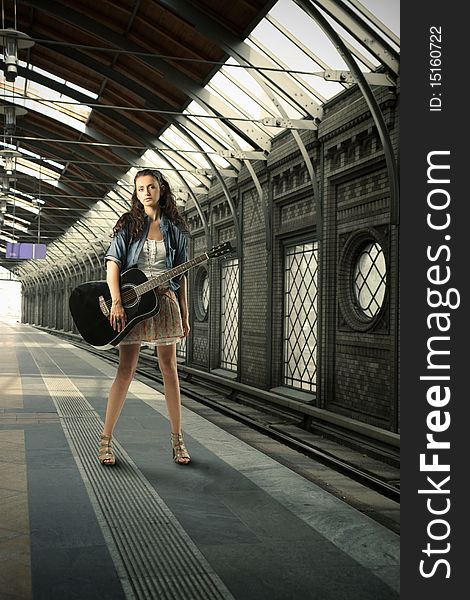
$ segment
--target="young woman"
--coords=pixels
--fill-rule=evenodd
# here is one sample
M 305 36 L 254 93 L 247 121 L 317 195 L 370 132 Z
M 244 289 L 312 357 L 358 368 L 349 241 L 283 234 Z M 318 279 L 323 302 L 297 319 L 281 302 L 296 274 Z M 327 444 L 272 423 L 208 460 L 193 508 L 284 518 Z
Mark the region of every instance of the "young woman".
M 119 333 L 126 325 L 126 315 L 121 300 L 119 281 L 120 272 L 137 265 L 148 277 L 157 275 L 187 261 L 187 229 L 184 221 L 177 211 L 176 203 L 168 182 L 158 170 L 144 169 L 137 173 L 134 180 L 135 188 L 132 197 L 130 211 L 121 216 L 114 228 L 114 237 L 106 254 L 107 282 L 112 296 L 112 306 L 109 318 L 111 326 Z M 111 445 L 113 431 L 123 406 L 129 386 L 134 376 L 142 343 L 156 346 L 160 369 L 163 376 L 165 396 L 171 428 L 171 440 L 173 459 L 179 464 L 187 464 L 191 458 L 185 446 L 181 430 L 181 405 L 176 356 L 176 342 L 189 334 L 187 298 L 187 281 L 185 275 L 170 281 L 167 287 L 159 288 L 160 308 L 158 314 L 137 324 L 119 344 L 119 364 L 116 376 L 109 393 L 104 427 L 100 443 L 99 461 L 104 465 L 115 465 L 115 457 Z

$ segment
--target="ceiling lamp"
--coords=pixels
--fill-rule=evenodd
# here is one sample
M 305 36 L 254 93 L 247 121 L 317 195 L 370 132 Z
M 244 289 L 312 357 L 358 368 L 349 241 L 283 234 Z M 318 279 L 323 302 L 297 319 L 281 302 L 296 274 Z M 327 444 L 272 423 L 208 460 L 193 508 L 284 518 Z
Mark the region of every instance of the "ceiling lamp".
M 18 50 L 33 46 L 35 42 L 27 35 L 12 28 L 0 29 L 0 43 L 4 49 L 5 79 L 10 82 L 14 82 L 17 75 Z
M 0 157 L 2 157 L 4 161 L 5 176 L 12 176 L 15 170 L 15 158 L 22 156 L 20 152 L 13 150 L 0 150 Z
M 16 126 L 16 117 L 26 115 L 28 111 L 22 107 L 10 105 L 0 106 L 0 114 L 4 114 L 4 133 L 7 135 L 14 135 Z

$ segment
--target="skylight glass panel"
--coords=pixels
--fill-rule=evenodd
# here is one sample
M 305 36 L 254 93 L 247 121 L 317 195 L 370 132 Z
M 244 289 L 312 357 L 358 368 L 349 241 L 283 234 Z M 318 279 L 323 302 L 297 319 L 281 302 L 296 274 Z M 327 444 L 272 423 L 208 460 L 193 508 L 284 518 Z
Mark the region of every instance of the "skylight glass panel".
M 320 75 L 313 75 L 313 73 L 321 73 L 331 67 L 324 62 L 320 56 L 295 36 L 270 14 L 267 19 L 280 32 L 287 37 L 301 55 L 306 57 L 306 68 L 297 68 L 290 66 L 291 69 L 299 72 L 290 73 L 290 76 L 302 85 L 306 85 L 312 95 L 323 102 L 328 98 L 344 89 L 344 85 L 319 79 Z M 363 69 L 369 70 L 369 67 L 360 63 L 359 67 Z M 284 67 L 289 69 L 289 64 Z M 307 62 L 310 61 L 310 66 Z
M 39 208 L 28 202 L 19 198 L 19 197 L 14 198 L 8 195 L 7 199 L 7 203 L 14 206 L 18 207 L 26 211 L 36 215 L 40 212 Z
M 268 114 L 263 108 L 254 98 L 250 96 L 242 89 L 227 78 L 222 71 L 218 71 L 211 80 L 210 85 L 215 88 L 218 89 L 222 96 L 229 98 L 231 103 L 236 105 L 239 110 L 255 120 L 259 120 L 267 116 L 271 116 L 269 112 Z
M 1 239 L 8 242 L 16 242 L 16 241 L 18 238 L 19 237 L 15 235 L 8 232 L 8 234 L 2 230 L 2 232 L 0 232 L 0 239 Z
M 192 101 L 184 112 L 203 129 L 207 132 L 211 134 L 218 143 L 225 145 L 227 149 L 231 149 L 234 143 L 230 140 L 226 131 L 218 122 L 216 118 L 204 118 L 205 115 L 209 116 L 211 113 L 204 107 L 195 101 Z M 231 130 L 231 134 L 238 145 L 242 150 L 253 150 L 255 146 L 250 144 L 233 130 Z M 193 114 L 198 116 L 192 116 Z
M 21 223 L 26 226 L 30 226 L 31 225 L 31 221 L 28 221 L 19 217 L 18 216 L 13 214 L 7 213 L 7 216 L 12 219 Z
M 63 78 L 56 76 L 56 75 L 36 66 L 29 65 L 29 68 L 35 72 L 46 77 L 77 91 L 93 99 L 98 99 L 98 94 L 90 91 Z M 19 60 L 19 65 L 25 68 L 28 68 L 28 64 L 26 62 Z
M 50 185 L 58 186 L 57 181 L 60 177 L 61 174 L 57 172 L 47 168 L 43 165 L 39 165 L 28 160 L 18 157 L 16 160 L 16 169 L 22 172 L 32 176 L 43 181 L 47 180 Z
M 249 36 L 256 44 L 258 41 L 267 56 L 272 56 L 272 60 L 287 70 L 292 70 L 303 71 L 303 74 L 294 74 L 288 73 L 287 76 L 296 80 L 299 78 L 306 78 L 305 72 L 311 73 L 316 71 L 323 70 L 319 64 L 315 62 L 276 27 L 267 20 L 263 20 L 258 27 L 255 34 Z M 265 74 L 269 77 L 269 71 Z M 288 28 L 288 24 L 284 25 Z
M 273 82 L 266 80 L 266 86 L 270 89 L 273 96 L 276 96 L 276 101 L 284 111 L 284 113 L 277 107 L 274 117 L 279 118 L 285 118 L 285 114 L 289 119 L 301 119 L 305 118 L 305 114 L 295 110 L 288 100 L 283 97 L 282 92 L 277 88 Z M 279 134 L 281 130 L 277 127 L 273 127 L 268 125 L 263 125 L 263 130 L 269 137 L 273 137 Z M 266 115 L 268 119 L 273 117 Z
M 260 130 L 264 135 L 268 135 L 268 133 L 264 126 L 251 120 L 255 117 L 244 111 L 245 109 L 237 105 L 233 102 L 231 98 L 225 97 L 224 92 L 213 86 L 210 82 L 206 87 L 211 93 L 217 96 L 225 102 L 230 104 L 235 110 L 239 112 L 239 119 L 227 117 L 227 121 L 232 121 L 234 127 L 240 127 L 241 120 L 245 121 L 245 124 L 250 122 L 250 127 Z M 232 143 L 233 142 L 229 141 L 229 147 L 232 148 Z M 228 137 L 226 133 L 224 137 Z
M 237 118 L 231 118 L 227 116 L 227 120 L 231 120 L 235 126 L 242 121 L 249 122 L 256 119 L 256 117 L 250 113 L 247 107 L 236 103 L 236 99 L 231 97 L 230 95 L 226 95 L 226 90 L 213 84 L 217 82 L 217 74 L 206 87 L 207 90 L 218 97 L 238 112 Z M 252 122 L 253 127 L 257 127 L 263 130 L 263 127 L 256 123 Z
M 347 66 L 330 40 L 316 22 L 292 0 L 279 0 L 269 13 L 325 63 L 333 70 L 345 70 Z M 278 49 L 269 38 L 274 28 L 269 22 L 263 19 L 248 37 L 255 39 L 259 38 L 262 43 L 273 51 L 273 56 L 280 58 L 291 65 L 296 56 L 290 55 L 292 44 L 286 44 L 287 38 L 275 36 L 281 45 Z M 322 70 L 317 64 L 313 70 Z
M 181 183 L 179 179 L 172 171 L 175 170 L 179 171 L 186 181 L 187 179 L 187 173 L 182 172 L 182 167 L 178 163 L 174 170 L 173 168 L 174 162 L 172 161 L 170 156 L 161 157 L 158 153 L 148 149 L 142 156 L 139 163 L 149 163 L 151 167 L 161 171 L 164 176 L 169 182 L 171 187 L 180 186 Z
M 171 125 L 160 138 L 160 139 L 168 144 L 169 149 L 182 150 L 182 156 L 193 164 L 194 168 L 209 168 L 209 165 L 203 154 L 200 153 L 188 139 L 183 136 Z M 172 156 L 170 151 L 163 150 L 163 154 Z
M 7 214 L 6 213 L 4 220 L 4 229 L 7 230 L 11 230 L 12 232 L 16 230 L 23 232 L 28 232 L 28 227 L 21 223 L 15 220 L 13 215 Z
M 400 0 L 361 0 L 360 5 L 361 4 L 380 20 L 387 27 L 398 36 L 400 35 Z M 354 4 L 358 4 L 360 3 L 355 0 Z
M 141 164 L 148 164 L 149 168 L 154 168 L 161 171 L 172 187 L 179 187 L 182 183 L 175 171 L 178 171 L 185 181 L 187 180 L 186 173 L 183 171 L 181 166 L 177 164 L 174 167 L 174 163 L 170 160 L 170 154 L 168 154 L 162 149 L 161 153 L 151 149 L 148 149 L 140 159 Z
M 223 74 L 226 70 L 233 79 L 237 80 L 243 87 L 249 90 L 254 97 L 259 98 L 265 96 L 265 93 L 262 87 L 251 74 L 258 73 L 257 69 L 245 68 L 240 67 L 238 62 L 230 56 L 225 65 L 220 69 Z M 268 98 L 266 97 L 267 101 L 270 102 Z
M 47 87 L 25 79 L 17 75 L 15 82 L 8 82 L 2 78 L 1 87 L 5 96 L 8 101 L 14 104 L 45 115 L 61 123 L 63 123 L 81 132 L 85 132 L 85 125 L 91 112 L 91 108 L 87 106 L 78 104 L 74 100 Z
M 359 19 L 365 23 L 373 30 L 375 34 L 384 44 L 388 44 L 392 46 L 394 50 L 399 51 L 399 42 L 396 38 L 397 36 L 379 19 L 362 4 L 354 0 L 348 2 L 352 11 L 356 13 Z
M 198 143 L 201 147 L 203 151 L 209 154 L 214 154 L 216 150 L 215 147 L 217 144 L 214 143 L 214 147 L 205 142 L 205 140 L 201 139 L 198 138 Z M 204 167 L 208 167 L 208 164 L 204 157 Z M 200 153 L 200 154 L 203 158 L 205 155 Z
M 210 157 L 212 161 L 213 162 L 219 167 L 223 169 L 227 169 L 232 168 L 230 163 L 224 158 L 218 154 L 216 153 L 211 153 Z
M 173 171 L 179 171 L 181 175 L 185 175 L 184 170 L 186 168 L 177 163 L 174 168 L 174 163 L 170 158 L 170 153 L 161 152 L 149 149 L 142 156 L 140 160 L 140 164 L 145 164 L 148 168 L 152 168 L 161 171 L 163 175 L 169 182 L 171 186 L 180 185 L 180 181 L 177 174 Z M 133 177 L 140 168 L 138 169 L 132 169 Z M 173 150 L 177 153 L 177 149 Z
M 17 190 L 10 188 L 7 197 L 7 203 L 9 204 L 18 206 L 25 210 L 34 214 L 39 214 L 40 210 L 38 207 L 45 204 L 45 201 L 36 197 L 36 196 Z
M 287 78 L 292 80 L 292 84 L 301 88 L 304 93 L 310 96 L 319 104 L 321 104 L 344 88 L 339 84 L 332 82 L 326 82 L 322 79 L 316 76 L 296 73 L 287 73 L 290 70 L 298 70 L 314 72 L 318 72 L 319 70 L 316 64 L 304 53 L 294 45 L 292 46 L 305 57 L 304 66 L 297 66 L 289 65 L 278 57 L 273 60 L 273 65 L 279 66 L 279 69 L 285 69 Z M 274 91 L 278 100 L 282 97 L 288 118 L 303 118 L 307 111 L 300 112 L 301 108 L 297 105 L 294 106 L 295 91 L 289 96 L 277 87 L 275 83 L 267 78 L 266 80 L 268 84 Z M 272 50 L 264 45 L 259 39 L 248 39 L 247 43 L 268 58 L 272 55 Z M 310 61 L 310 67 L 306 64 Z
M 35 153 L 24 148 L 20 147 L 0 141 L 0 145 L 5 148 L 20 152 L 20 153 L 42 161 L 43 164 L 48 164 L 56 167 L 62 170 L 66 167 L 64 165 L 50 159 L 45 158 Z
M 265 116 L 273 117 L 278 115 L 277 107 L 273 101 L 273 94 L 270 92 L 266 92 L 265 87 L 260 84 L 252 75 L 255 70 L 247 70 L 235 67 L 235 61 L 230 58 L 227 65 L 221 68 L 221 72 L 235 85 L 247 94 L 256 98 L 257 102 L 262 108 Z M 278 101 L 278 91 L 275 96 Z
M 325 11 L 318 7 L 318 9 L 329 22 L 338 34 L 340 35 L 344 42 L 350 45 L 366 58 L 373 66 L 375 71 L 381 64 L 380 61 L 368 50 L 367 46 L 362 44 L 356 40 L 356 38 L 352 35 L 339 23 L 334 18 L 329 16 Z M 349 67 L 345 67 L 346 70 L 349 70 Z M 362 69 L 367 71 L 369 69 Z
M 222 168 L 225 169 L 231 168 L 231 164 L 224 158 L 217 153 L 221 152 L 226 149 L 228 150 L 229 148 L 227 144 L 222 144 L 220 140 L 214 140 L 214 144 L 212 146 L 204 140 L 206 139 L 198 138 L 198 143 L 202 150 L 198 155 L 203 159 L 203 163 L 200 167 L 211 170 L 211 166 L 209 162 L 206 158 L 206 154 L 209 156 L 211 161 L 215 163 Z M 207 127 L 206 130 L 207 133 Z
M 148 149 L 143 155 L 139 161 L 141 165 L 147 165 L 151 168 L 159 168 L 156 166 L 161 159 L 161 155 L 157 152 L 152 149 Z M 139 169 L 135 169 L 134 173 Z

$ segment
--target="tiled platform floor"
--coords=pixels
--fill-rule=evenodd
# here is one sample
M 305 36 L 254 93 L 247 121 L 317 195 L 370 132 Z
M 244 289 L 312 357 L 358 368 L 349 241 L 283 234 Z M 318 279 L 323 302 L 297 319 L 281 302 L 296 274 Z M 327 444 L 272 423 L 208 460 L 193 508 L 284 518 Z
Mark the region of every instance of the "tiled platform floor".
M 166 406 L 162 394 L 140 381 L 134 381 L 115 434 L 119 464 L 113 469 L 101 467 L 97 460 L 97 441 L 114 367 L 63 341 L 25 325 L 0 323 L 0 596 L 2 600 L 37 599 L 76 599 L 166 598 L 195 600 L 202 598 L 337 600 L 385 600 L 399 598 L 399 536 L 264 454 L 191 411 L 183 407 L 184 436 L 194 461 L 185 468 L 171 462 Z

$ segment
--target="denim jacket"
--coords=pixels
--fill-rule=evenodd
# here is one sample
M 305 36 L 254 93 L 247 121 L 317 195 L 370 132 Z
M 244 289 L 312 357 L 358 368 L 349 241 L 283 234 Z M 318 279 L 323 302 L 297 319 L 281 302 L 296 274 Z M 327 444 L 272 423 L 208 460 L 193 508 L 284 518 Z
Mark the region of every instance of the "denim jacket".
M 147 237 L 150 225 L 150 218 L 145 214 L 145 224 L 144 229 L 140 237 L 133 241 L 130 240 L 131 236 L 127 228 L 123 228 L 114 236 L 108 249 L 105 255 L 105 261 L 112 260 L 119 265 L 121 272 L 129 269 L 137 264 L 140 253 Z M 160 226 L 166 250 L 166 265 L 168 269 L 173 268 L 188 261 L 187 248 L 187 239 L 183 232 L 164 214 L 162 214 Z M 170 280 L 170 288 L 175 292 L 179 289 L 180 285 L 179 281 L 181 277 L 177 277 Z

